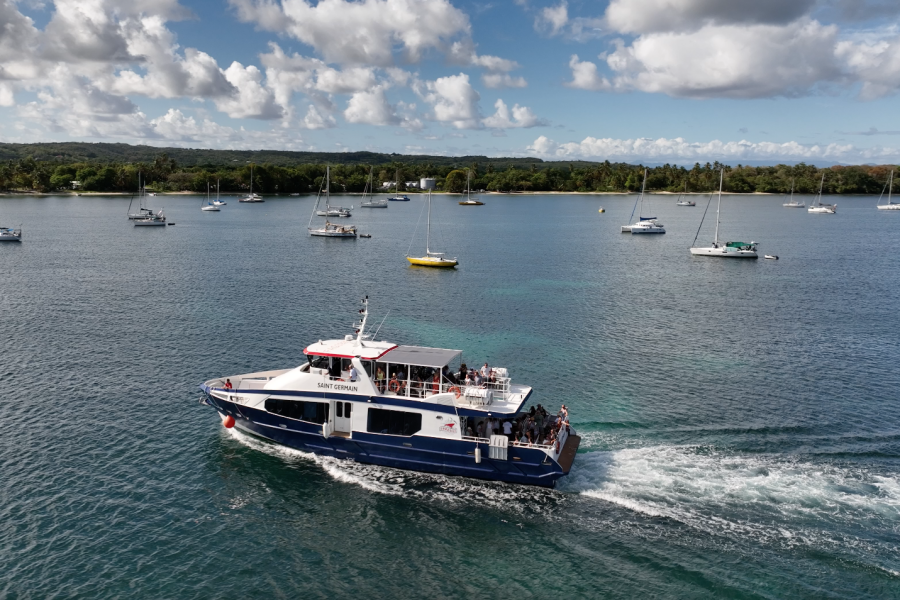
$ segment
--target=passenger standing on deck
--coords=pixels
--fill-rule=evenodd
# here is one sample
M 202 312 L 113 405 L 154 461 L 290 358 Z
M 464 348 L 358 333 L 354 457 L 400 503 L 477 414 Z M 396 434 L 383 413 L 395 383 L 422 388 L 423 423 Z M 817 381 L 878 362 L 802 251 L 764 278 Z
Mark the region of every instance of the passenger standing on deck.
M 513 435 L 513 430 L 512 423 L 508 420 L 504 420 L 503 425 L 503 432 L 506 437 L 511 441 L 514 439 L 512 433 Z
M 490 371 L 487 361 L 483 366 L 481 370 L 481 374 L 484 379 L 487 379 Z
M 358 372 L 355 366 L 356 365 L 351 365 L 351 367 L 349 373 L 349 381 L 352 382 L 356 382 L 358 377 Z
M 382 394 L 385 390 L 385 377 L 383 369 L 380 365 L 376 372 L 376 386 Z

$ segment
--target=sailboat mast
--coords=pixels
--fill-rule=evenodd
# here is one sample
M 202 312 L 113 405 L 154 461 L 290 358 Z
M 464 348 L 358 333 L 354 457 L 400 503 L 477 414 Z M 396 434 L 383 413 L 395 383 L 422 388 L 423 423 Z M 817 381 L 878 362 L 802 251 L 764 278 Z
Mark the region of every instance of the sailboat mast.
M 326 166 L 326 219 L 327 219 L 330 202 L 330 166 Z
M 724 169 L 720 169 L 720 187 L 718 197 L 717 210 L 716 223 L 714 243 L 717 247 L 718 241 L 718 237 L 719 219 L 721 200 L 723 181 L 724 173 Z
M 429 189 L 428 196 L 428 211 L 426 233 L 426 255 L 430 255 L 430 226 L 431 204 L 431 192 Z
M 892 169 L 890 173 L 889 184 L 889 192 L 888 204 L 889 206 L 892 202 L 891 203 L 892 184 L 893 175 L 893 171 Z

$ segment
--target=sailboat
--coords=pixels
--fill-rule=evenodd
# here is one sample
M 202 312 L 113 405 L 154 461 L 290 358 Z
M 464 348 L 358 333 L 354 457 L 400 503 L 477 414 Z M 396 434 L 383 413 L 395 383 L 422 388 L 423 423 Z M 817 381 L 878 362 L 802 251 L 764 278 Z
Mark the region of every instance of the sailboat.
M 213 205 L 221 207 L 226 205 L 228 204 L 224 201 L 220 200 L 220 181 L 221 180 L 217 179 L 217 193 L 216 198 L 213 202 Z
M 722 190 L 724 175 L 724 168 L 720 172 L 720 187 L 718 195 L 718 202 L 717 206 L 715 236 L 712 245 L 708 247 L 690 247 L 691 255 L 730 258 L 749 258 L 754 259 L 758 258 L 757 251 L 757 242 L 719 242 L 718 238 L 719 220 Z M 704 210 L 704 215 L 697 233 L 694 240 L 695 244 L 707 212 Z M 709 201 L 706 209 L 709 209 Z
M 879 203 L 877 206 L 877 210 L 900 210 L 900 203 L 892 203 L 891 199 L 892 193 L 892 188 L 893 170 L 891 170 L 888 183 L 886 187 L 888 188 L 888 200 L 887 204 L 883 205 Z M 882 192 L 882 197 L 883 195 L 884 189 Z M 879 201 L 880 203 L 881 198 L 880 196 Z
M 822 198 L 825 173 L 823 173 L 820 184 L 820 188 L 815 200 L 808 209 L 808 213 L 819 214 L 836 214 L 836 205 L 824 204 L 821 202 Z
M 128 220 L 146 219 L 154 214 L 154 210 L 143 207 L 144 185 L 142 185 L 141 174 L 139 171 L 138 178 L 138 189 L 139 207 L 137 212 L 131 212 L 134 196 L 132 196 L 127 213 Z
M 658 221 L 655 217 L 642 217 L 642 211 L 647 175 L 647 171 L 645 168 L 641 193 L 635 204 L 631 216 L 632 218 L 636 208 L 640 205 L 638 222 L 632 225 L 622 226 L 621 233 L 644 234 L 664 234 L 665 230 L 663 224 Z
M 244 203 L 257 203 L 264 202 L 263 198 L 257 194 L 253 193 L 253 167 L 251 164 L 251 172 L 250 191 L 248 195 L 243 197 L 239 199 L 239 202 Z
M 432 252 L 430 249 L 430 227 L 431 205 L 431 192 L 429 189 L 427 201 L 428 209 L 428 214 L 426 232 L 426 255 L 422 257 L 412 257 L 407 254 L 407 259 L 411 265 L 442 268 L 452 268 L 458 265 L 456 258 L 445 258 L 444 253 Z
M 21 226 L 18 228 L 14 228 L 10 227 L 0 226 L 0 242 L 10 241 L 15 242 L 21 242 L 22 238 L 22 233 Z
M 690 201 L 685 198 L 687 186 L 687 181 L 685 181 L 685 192 L 681 195 L 676 203 L 676 206 L 688 206 L 692 207 L 696 205 L 695 201 Z
M 220 211 L 219 206 L 213 203 L 210 199 L 210 185 L 208 181 L 207 188 L 208 186 L 206 203 L 201 203 L 201 211 L 207 212 Z
M 340 225 L 329 222 L 327 215 L 329 206 L 330 194 L 330 167 L 326 167 L 326 177 L 324 182 L 325 192 L 326 222 L 322 228 L 312 228 L 312 219 L 317 215 L 322 216 L 318 210 L 318 206 L 321 195 L 321 189 L 311 215 L 308 230 L 311 236 L 346 238 L 357 238 L 357 228 L 353 225 Z
M 389 201 L 410 201 L 410 198 L 405 194 L 401 196 L 399 192 L 399 169 L 395 174 L 395 193 L 393 197 L 386 198 Z
M 468 206 L 475 206 L 482 205 L 485 204 L 477 198 L 472 198 L 470 194 L 470 179 L 471 171 L 467 170 L 467 200 L 459 202 L 459 205 Z
M 388 199 L 383 199 L 379 200 L 374 198 L 373 196 L 369 196 L 369 200 L 366 200 L 367 195 L 371 192 L 373 192 L 372 178 L 373 174 L 373 170 L 370 166 L 370 175 L 364 190 L 363 199 L 361 203 L 362 208 L 388 208 Z
M 790 200 L 788 203 L 784 203 L 782 207 L 797 208 L 804 208 L 806 203 L 802 202 L 793 200 L 794 186 L 794 180 L 792 177 L 792 183 L 790 195 Z

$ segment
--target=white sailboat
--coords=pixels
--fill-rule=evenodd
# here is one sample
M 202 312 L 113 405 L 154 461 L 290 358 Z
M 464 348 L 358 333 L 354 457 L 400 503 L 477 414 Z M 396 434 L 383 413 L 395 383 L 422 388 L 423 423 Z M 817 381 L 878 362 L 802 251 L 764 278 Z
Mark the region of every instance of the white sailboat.
M 687 186 L 687 181 L 685 181 L 685 189 L 684 191 L 676 203 L 676 206 L 686 206 L 693 207 L 696 205 L 695 201 L 688 200 L 685 198 Z
M 690 247 L 691 255 L 728 258 L 749 258 L 754 259 L 758 258 L 757 249 L 758 244 L 755 242 L 719 242 L 718 237 L 722 189 L 724 176 L 724 168 L 720 172 L 720 185 L 716 215 L 715 239 L 710 247 Z M 695 244 L 707 212 L 704 210 L 704 215 L 697 233 L 694 240 Z M 709 206 L 708 202 L 707 211 Z
M 325 192 L 326 221 L 323 227 L 315 228 L 312 225 L 312 219 L 317 215 L 322 216 L 318 210 L 318 206 L 321 195 L 321 189 L 319 194 L 310 219 L 308 229 L 310 236 L 345 238 L 357 238 L 357 228 L 353 225 L 340 225 L 332 223 L 328 220 L 327 214 L 329 206 L 330 192 L 330 167 L 326 167 L 326 177 L 324 182 Z
M 406 257 L 411 265 L 444 268 L 451 268 L 457 266 L 458 262 L 456 258 L 446 258 L 444 253 L 432 252 L 430 248 L 431 196 L 431 192 L 429 189 L 427 201 L 428 207 L 428 212 L 426 232 L 426 255 L 422 257 L 413 257 L 409 255 L 409 249 Z
M 253 167 L 251 164 L 251 172 L 250 191 L 248 195 L 243 197 L 239 199 L 239 202 L 244 203 L 259 203 L 264 202 L 263 198 L 257 194 L 253 193 Z
M 836 204 L 824 204 L 821 202 L 822 198 L 825 173 L 823 173 L 820 184 L 820 188 L 815 200 L 808 209 L 808 212 L 814 214 L 836 214 Z
M 621 233 L 642 234 L 665 234 L 665 227 L 654 216 L 643 217 L 642 213 L 647 175 L 647 171 L 645 168 L 641 193 L 639 197 L 636 201 L 630 218 L 633 217 L 635 210 L 638 209 L 639 218 L 637 222 L 632 225 L 622 226 Z
M 804 208 L 806 203 L 802 202 L 793 200 L 794 186 L 794 180 L 792 177 L 792 183 L 790 195 L 790 201 L 783 204 L 783 207 L 794 208 Z
M 144 190 L 144 186 L 142 183 L 141 174 L 139 171 L 138 178 L 138 191 L 139 207 L 137 212 L 132 212 L 132 208 L 134 196 L 131 197 L 127 214 L 128 220 L 146 219 L 154 214 L 154 210 L 143 206 Z
M 143 218 L 133 220 L 134 226 L 166 226 L 166 218 L 163 211 L 160 210 Z
M 361 203 L 361 208 L 388 208 L 388 199 L 375 199 L 374 196 L 369 196 L 370 193 L 373 193 L 373 168 L 370 167 L 370 175 L 364 190 L 363 199 Z M 369 200 L 365 200 L 368 196 Z
M 485 204 L 478 197 L 472 198 L 471 196 L 470 179 L 471 171 L 467 169 L 467 200 L 459 202 L 459 205 L 468 206 L 479 206 Z
M 226 205 L 228 204 L 224 201 L 220 200 L 220 181 L 221 180 L 217 179 L 217 193 L 216 198 L 213 202 L 213 205 L 221 207 Z
M 406 194 L 400 195 L 399 190 L 399 182 L 400 184 L 399 175 L 399 169 L 395 173 L 395 192 L 394 196 L 387 198 L 388 201 L 410 201 L 410 198 Z
M 220 207 L 212 202 L 210 198 L 210 185 L 208 181 L 207 188 L 208 186 L 206 203 L 201 203 L 201 211 L 208 212 L 216 212 L 220 211 Z
M 21 242 L 22 238 L 22 233 L 21 226 L 18 228 L 14 228 L 10 227 L 0 226 L 0 242 L 10 241 L 15 242 Z
M 879 200 L 879 204 L 877 206 L 877 210 L 900 210 L 900 203 L 892 203 L 891 198 L 892 192 L 892 188 L 893 170 L 891 170 L 888 183 L 886 187 L 888 188 L 888 200 L 887 204 L 880 204 L 881 198 L 880 196 Z M 883 198 L 884 189 L 882 192 L 882 196 Z

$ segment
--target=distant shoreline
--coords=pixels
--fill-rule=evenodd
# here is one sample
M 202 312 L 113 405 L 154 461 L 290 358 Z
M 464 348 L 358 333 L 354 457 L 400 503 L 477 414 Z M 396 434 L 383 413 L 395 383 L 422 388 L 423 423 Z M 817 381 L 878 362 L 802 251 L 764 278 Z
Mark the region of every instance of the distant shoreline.
M 570 192 L 548 191 L 518 191 L 516 192 L 477 192 L 477 195 L 494 196 L 530 196 L 541 195 L 564 196 L 632 196 L 641 192 Z M 28 191 L 14 192 L 6 192 L 0 191 L 0 196 L 93 196 L 116 197 L 130 197 L 136 195 L 132 193 L 114 192 L 75 192 L 71 191 L 57 192 L 32 192 Z M 719 192 L 681 192 L 655 191 L 646 193 L 647 195 L 688 196 L 705 196 Z M 722 195 L 739 196 L 781 196 L 787 194 L 777 193 L 755 192 L 728 192 L 722 191 Z M 175 192 L 159 192 L 153 197 L 176 196 L 201 196 L 203 192 L 179 191 Z M 313 197 L 316 193 L 301 193 L 297 196 L 290 194 L 260 194 L 264 197 L 280 198 L 299 197 Z M 434 195 L 445 196 L 464 197 L 466 194 L 436 191 Z M 242 192 L 229 192 L 219 194 L 225 197 L 239 197 L 246 194 Z M 373 196 L 356 192 L 333 194 L 339 196 Z M 413 196 L 424 196 L 424 192 L 405 192 Z M 374 194 L 374 196 L 386 195 L 393 192 L 383 192 Z M 825 194 L 831 196 L 838 196 L 844 194 Z M 871 195 L 869 194 L 845 194 L 849 195 Z

